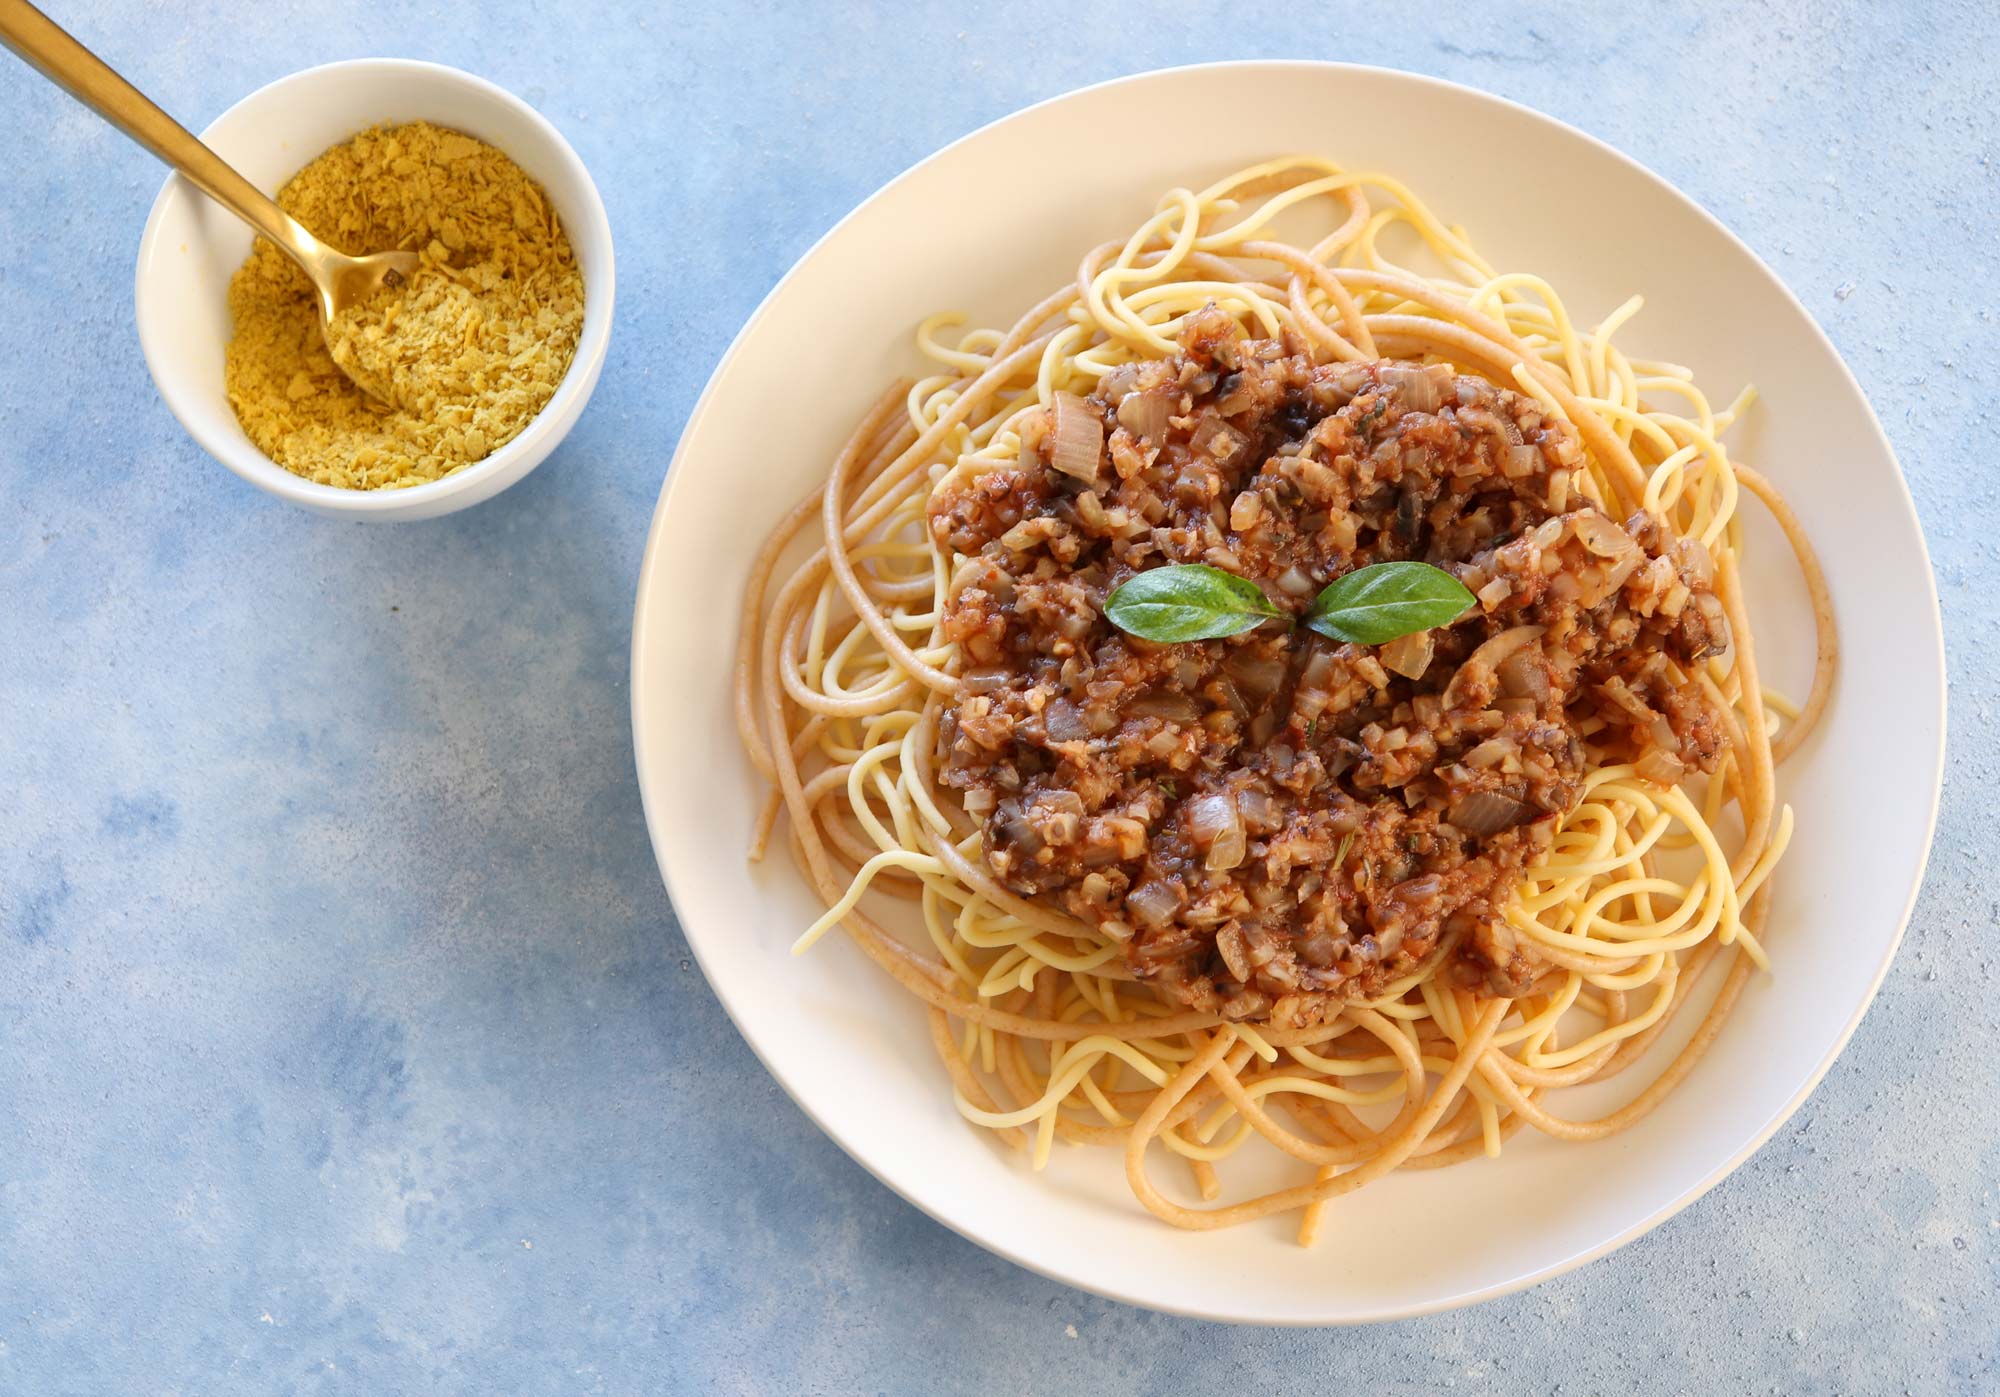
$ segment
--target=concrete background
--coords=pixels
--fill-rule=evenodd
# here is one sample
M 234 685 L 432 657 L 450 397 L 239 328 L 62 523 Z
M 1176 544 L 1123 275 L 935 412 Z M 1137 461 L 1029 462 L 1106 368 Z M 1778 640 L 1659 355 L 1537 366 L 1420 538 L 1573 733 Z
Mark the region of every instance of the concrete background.
M 24 68 L 0 59 L 0 122 L 13 151 L 0 192 L 0 950 L 0 1393 L 875 1391 L 1961 1392 L 2000 1391 L 2000 1138 L 1995 1067 L 1995 590 L 2000 588 L 1995 452 L 1998 15 L 1990 4 L 1703 6 L 1219 6 L 1176 0 L 1100 11 L 1030 0 L 972 15 L 949 9 L 402 3 L 197 7 L 136 0 L 48 0 L 53 10 L 192 126 L 268 79 L 321 60 L 391 52 L 463 65 L 527 96 L 562 127 L 597 176 L 619 236 L 621 293 L 613 356 L 591 409 L 560 455 L 504 498 L 438 524 L 377 529 L 310 518 L 238 483 L 187 440 L 151 389 L 131 325 L 132 254 L 160 169 Z M 694 970 L 649 856 L 630 762 L 625 667 L 633 582 L 650 511 L 679 428 L 714 359 L 771 283 L 835 217 L 933 147 L 1027 102 L 1124 71 L 1235 55 L 1347 58 L 1445 75 L 1536 106 L 1616 144 L 1688 190 L 1769 259 L 1834 337 L 1885 419 L 1929 530 L 1950 635 L 1953 751 L 1936 854 L 1905 948 L 1851 1047 L 1795 1122 L 1704 1202 L 1611 1259 L 1517 1297 L 1451 1316 L 1347 1332 L 1259 1332 L 1169 1319 L 1093 1299 L 1015 1269 L 920 1217 L 821 1137 L 757 1066 Z

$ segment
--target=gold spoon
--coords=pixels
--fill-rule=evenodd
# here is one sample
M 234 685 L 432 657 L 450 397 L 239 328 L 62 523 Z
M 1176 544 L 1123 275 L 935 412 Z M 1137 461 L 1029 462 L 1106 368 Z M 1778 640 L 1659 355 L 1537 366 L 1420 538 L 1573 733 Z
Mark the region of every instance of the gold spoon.
M 0 0 L 0 42 L 272 242 L 303 270 L 317 290 L 322 334 L 339 313 L 363 302 L 379 290 L 399 288 L 416 271 L 420 260 L 415 252 L 393 251 L 352 258 L 327 246 L 89 50 L 25 0 Z

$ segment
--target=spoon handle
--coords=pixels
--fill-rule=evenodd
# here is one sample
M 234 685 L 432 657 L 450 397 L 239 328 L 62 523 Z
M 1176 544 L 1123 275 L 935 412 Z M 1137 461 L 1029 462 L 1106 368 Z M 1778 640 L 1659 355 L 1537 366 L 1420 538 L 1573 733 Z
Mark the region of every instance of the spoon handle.
M 0 42 L 51 80 L 268 238 L 316 278 L 330 251 L 243 176 L 78 41 L 25 0 L 0 0 Z

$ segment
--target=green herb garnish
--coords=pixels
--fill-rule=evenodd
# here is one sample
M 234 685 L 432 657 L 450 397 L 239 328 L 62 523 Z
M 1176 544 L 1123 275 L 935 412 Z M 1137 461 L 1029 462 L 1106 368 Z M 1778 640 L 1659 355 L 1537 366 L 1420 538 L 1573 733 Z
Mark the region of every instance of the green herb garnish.
M 1366 566 L 1339 577 L 1320 593 L 1302 621 L 1308 628 L 1336 640 L 1373 645 L 1454 622 L 1476 603 L 1474 596 L 1454 576 L 1432 565 L 1413 561 L 1395 561 Z
M 1116 588 L 1105 602 L 1105 616 L 1121 630 L 1147 640 L 1166 644 L 1233 636 L 1272 619 L 1290 620 L 1251 582 L 1205 564 L 1175 564 L 1143 571 Z M 1375 645 L 1456 621 L 1476 600 L 1452 574 L 1420 561 L 1396 561 L 1370 565 L 1341 576 L 1322 590 L 1302 620 L 1308 628 L 1339 641 Z
M 1204 564 L 1168 565 L 1141 572 L 1116 588 L 1105 602 L 1105 616 L 1120 629 L 1144 639 L 1165 643 L 1215 639 L 1231 636 L 1283 615 L 1252 582 Z

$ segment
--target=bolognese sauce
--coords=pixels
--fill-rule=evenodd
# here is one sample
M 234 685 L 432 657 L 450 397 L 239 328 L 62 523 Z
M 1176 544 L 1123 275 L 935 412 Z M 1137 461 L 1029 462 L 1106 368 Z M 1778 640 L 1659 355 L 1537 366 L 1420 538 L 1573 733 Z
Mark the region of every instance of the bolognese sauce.
M 1520 994 L 1541 971 L 1502 916 L 1516 874 L 1544 850 L 1591 766 L 1628 761 L 1660 785 L 1715 768 L 1727 735 L 1692 674 L 1695 663 L 1729 645 L 1711 560 L 1698 540 L 1665 534 L 1643 513 L 1621 524 L 1590 496 L 1576 432 L 1531 396 L 1440 365 L 1398 361 L 1318 365 L 1296 338 L 1254 339 L 1213 306 L 1186 319 L 1177 354 L 1114 369 L 1088 398 L 1064 394 L 1024 422 L 1020 460 L 940 489 L 929 507 L 934 542 L 957 560 L 943 634 L 961 648 L 960 688 L 939 719 L 939 775 L 983 828 L 983 858 L 1006 888 L 1059 906 L 1120 943 L 1131 971 L 1175 1001 L 1233 1019 L 1306 1026 L 1408 974 L 1449 941 L 1452 973 L 1495 994 Z M 1202 562 L 1250 580 L 1287 616 L 1299 618 L 1326 584 L 1361 565 L 1396 560 L 1426 561 L 1457 576 L 1477 602 L 1458 622 L 1375 646 L 1340 643 L 1279 620 L 1224 640 L 1159 645 L 1119 631 L 1103 616 L 1107 596 L 1140 570 Z

